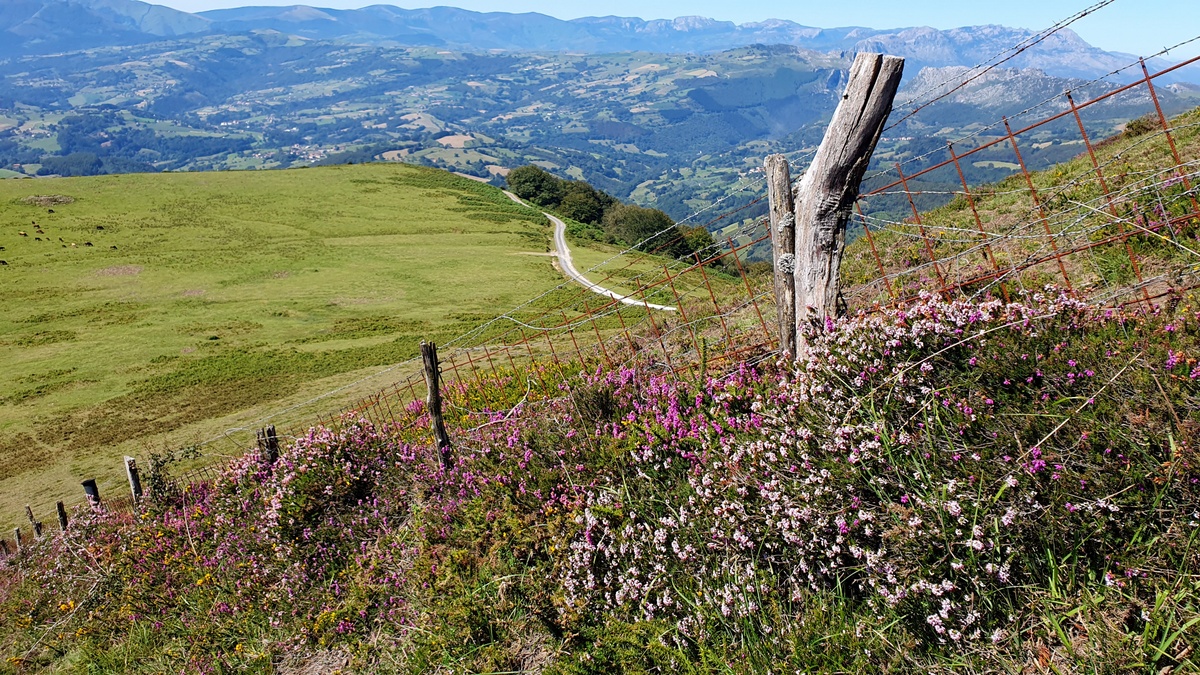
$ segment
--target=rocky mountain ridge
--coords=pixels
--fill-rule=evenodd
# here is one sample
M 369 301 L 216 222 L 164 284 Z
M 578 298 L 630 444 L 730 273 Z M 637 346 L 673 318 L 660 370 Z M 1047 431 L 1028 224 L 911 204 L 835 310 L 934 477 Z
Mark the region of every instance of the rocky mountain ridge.
M 375 5 L 351 11 L 299 5 L 281 7 L 249 6 L 191 14 L 137 0 L 6 0 L 0 12 L 0 59 L 73 50 L 139 44 L 182 35 L 226 35 L 269 30 L 310 39 L 389 47 L 438 47 L 457 51 L 560 52 L 595 54 L 637 51 L 668 53 L 709 53 L 758 44 L 780 44 L 842 55 L 863 51 L 882 51 L 908 58 L 910 74 L 924 67 L 974 66 L 1037 37 L 1033 30 L 990 25 L 941 30 L 928 27 L 882 29 L 863 27 L 819 28 L 779 19 L 740 24 L 697 16 L 652 20 L 628 17 L 604 16 L 564 20 L 537 13 L 478 12 L 448 7 L 409 10 L 390 5 Z M 1134 56 L 1095 48 L 1066 28 L 1017 54 L 1004 65 L 1016 68 L 1038 68 L 1053 76 L 1092 79 L 1132 63 Z M 1186 69 L 1171 80 L 1200 80 Z M 1134 69 L 1117 79 L 1137 79 Z M 1168 64 L 1162 61 L 1150 64 L 1157 69 Z

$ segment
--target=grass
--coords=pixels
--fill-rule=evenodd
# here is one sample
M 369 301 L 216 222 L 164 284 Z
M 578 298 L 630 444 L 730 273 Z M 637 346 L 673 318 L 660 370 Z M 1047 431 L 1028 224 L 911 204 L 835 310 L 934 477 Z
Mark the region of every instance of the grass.
M 1194 210 L 1195 193 L 1187 194 L 1180 173 L 1195 173 L 1200 151 L 1200 108 L 1171 119 L 1172 136 L 1184 167 L 1177 169 L 1172 150 L 1156 119 L 1141 118 L 1117 136 L 1095 143 L 1096 159 L 1114 201 L 1104 199 L 1101 181 L 1086 151 L 1067 162 L 1031 175 L 1040 201 L 1032 201 L 1024 176 L 1015 175 L 992 185 L 973 187 L 974 211 L 962 195 L 942 207 L 921 215 L 937 270 L 933 269 L 918 226 L 909 219 L 902 223 L 870 223 L 884 272 L 893 275 L 892 285 L 907 295 L 918 288 L 937 286 L 936 274 L 944 275 L 948 285 L 978 278 L 997 268 L 1025 267 L 1030 260 L 1041 260 L 1006 279 L 1010 287 L 1038 288 L 1046 282 L 1065 283 L 1044 228 L 1050 229 L 1072 286 L 1092 293 L 1120 292 L 1140 277 L 1147 281 L 1147 294 L 1154 295 L 1177 283 L 1176 276 L 1194 272 L 1196 219 L 1164 225 L 1168 217 L 1177 218 Z M 842 275 L 850 285 L 860 285 L 850 303 L 866 305 L 888 297 L 878 280 L 881 272 L 865 236 L 848 245 Z M 938 169 L 947 181 L 958 180 L 951 168 Z M 984 289 L 985 281 L 964 288 L 968 293 Z M 1128 249 L 1119 237 L 1123 226 L 1129 232 Z M 980 223 L 987 233 L 988 248 L 979 232 Z
M 48 519 L 55 500 L 79 501 L 81 478 L 97 477 L 105 494 L 121 488 L 118 458 L 123 454 L 145 456 L 147 448 L 176 447 L 207 439 L 413 356 L 419 339 L 457 335 L 477 321 L 562 281 L 548 258 L 524 254 L 545 251 L 550 232 L 540 215 L 513 205 L 495 189 L 438 171 L 392 163 L 269 172 L 169 174 L 0 182 L 0 255 L 8 264 L 0 268 L 0 368 L 6 383 L 0 401 L 0 526 L 12 526 L 27 502 Z M 322 413 L 384 382 L 372 381 L 321 403 Z M 71 204 L 26 204 L 25 197 L 57 194 L 72 197 Z M 312 407 L 296 412 L 290 421 L 305 421 Z

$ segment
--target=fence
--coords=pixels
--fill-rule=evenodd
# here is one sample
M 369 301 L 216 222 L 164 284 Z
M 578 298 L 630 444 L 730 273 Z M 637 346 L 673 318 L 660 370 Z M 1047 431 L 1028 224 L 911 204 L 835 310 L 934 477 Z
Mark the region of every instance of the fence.
M 856 286 L 849 299 L 853 306 L 905 303 L 922 291 L 973 296 L 991 292 L 1008 298 L 1013 287 L 1036 287 L 1050 281 L 1078 292 L 1096 302 L 1110 304 L 1148 303 L 1197 285 L 1200 257 L 1190 242 L 1200 218 L 1195 187 L 1200 173 L 1197 134 L 1200 118 L 1192 114 L 1185 124 L 1173 128 L 1162 107 L 1154 79 L 1198 61 L 1200 56 L 1152 75 L 1141 62 L 1142 79 L 1080 103 L 1067 91 L 1061 96 L 1063 110 L 1014 130 L 1008 118 L 1001 121 L 1003 131 L 964 150 L 949 142 L 942 151 L 944 159 L 908 175 L 900 164 L 878 175 L 891 180 L 861 196 L 859 216 L 869 248 L 872 279 Z M 1144 92 L 1150 115 L 1139 122 L 1144 132 L 1119 152 L 1114 143 L 1095 143 L 1087 131 L 1087 115 L 1094 106 L 1137 90 Z M 1064 123 L 1074 127 L 1082 154 L 1059 169 L 1064 175 L 1047 177 L 1030 173 L 1021 148 L 1029 148 L 1031 136 L 1051 126 Z M 1020 173 L 994 187 L 971 188 L 962 168 L 974 158 L 1004 148 Z M 915 180 L 959 183 L 953 208 L 922 215 L 915 205 L 927 192 L 909 187 Z M 862 206 L 876 199 L 903 197 L 913 215 L 900 222 L 870 217 Z M 1131 171 L 1132 156 L 1161 156 L 1168 161 Z M 917 255 L 880 256 L 881 244 L 902 248 Z
M 1200 284 L 1200 257 L 1194 239 L 1200 222 L 1196 186 L 1200 179 L 1200 115 L 1174 128 L 1161 107 L 1155 79 L 1198 61 L 1199 57 L 1151 75 L 1141 63 L 1143 78 L 1080 103 L 1068 91 L 1059 99 L 1063 109 L 1014 130 L 1009 118 L 998 121 L 992 138 L 978 132 L 945 145 L 943 158 L 921 156 L 930 165 L 906 174 L 903 163 L 869 177 L 885 184 L 860 195 L 857 214 L 864 233 L 843 262 L 843 277 L 853 282 L 845 298 L 850 310 L 872 311 L 913 301 L 923 292 L 972 297 L 988 293 L 1010 298 L 1018 289 L 1056 282 L 1104 304 L 1152 303 Z M 716 375 L 778 354 L 779 335 L 770 274 L 749 274 L 746 252 L 768 241 L 771 229 L 753 217 L 688 259 L 668 260 L 655 254 L 672 249 L 684 235 L 677 229 L 665 230 L 584 272 L 595 286 L 616 290 L 618 299 L 569 280 L 439 347 L 444 391 L 524 371 L 535 377 L 554 377 L 554 371 L 533 364 L 621 367 L 637 361 L 640 367 L 681 377 Z M 313 425 L 337 425 L 348 416 L 403 428 L 417 424 L 424 387 L 421 359 L 415 358 L 388 369 L 395 381 L 368 397 L 310 420 Z M 1094 142 L 1087 130 L 1089 112 L 1102 102 L 1135 91 L 1144 92 L 1150 126 L 1126 151 L 1167 158 L 1135 172 L 1114 145 Z M 1061 122 L 1075 126 L 1082 153 L 1057 177 L 1031 173 L 1022 153 L 1039 130 Z M 962 167 L 977 156 L 1003 147 L 1020 170 L 1011 178 L 987 188 L 970 186 Z M 720 201 L 689 219 L 693 224 L 712 224 L 751 209 L 765 200 L 762 177 L 745 179 L 739 189 L 760 195 L 722 214 Z M 923 215 L 916 204 L 933 193 L 912 184 L 957 183 L 957 189 L 935 191 L 950 206 Z M 899 220 L 881 217 L 871 204 L 880 199 L 904 200 L 912 216 Z M 181 485 L 213 479 L 220 468 L 211 466 L 176 476 Z M 308 423 L 280 431 L 283 440 L 303 433 Z M 239 453 L 254 443 L 248 437 L 231 443 Z M 106 500 L 107 509 L 133 508 L 135 504 Z

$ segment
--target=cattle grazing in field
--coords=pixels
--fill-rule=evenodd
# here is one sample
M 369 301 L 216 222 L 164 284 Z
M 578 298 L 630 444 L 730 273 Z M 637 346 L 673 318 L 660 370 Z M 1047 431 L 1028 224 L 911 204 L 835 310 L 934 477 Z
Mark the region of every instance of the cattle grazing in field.
M 7 261 L 4 260 L 0 260 L 0 266 L 6 266 L 8 265 Z
M 85 246 L 88 247 L 92 247 L 93 245 L 93 243 L 89 241 L 87 242 L 85 242 Z
M 23 231 L 20 231 L 18 232 L 19 236 L 27 237 L 28 236 L 27 232 Z

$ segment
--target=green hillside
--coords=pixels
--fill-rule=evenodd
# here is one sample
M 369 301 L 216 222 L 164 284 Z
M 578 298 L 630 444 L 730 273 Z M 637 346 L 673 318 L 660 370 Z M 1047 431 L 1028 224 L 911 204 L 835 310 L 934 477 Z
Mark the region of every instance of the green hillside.
M 203 441 L 415 355 L 419 339 L 451 336 L 562 281 L 544 253 L 551 233 L 541 214 L 512 204 L 497 189 L 435 170 L 392 164 L 328 167 L 289 171 L 136 175 L 0 182 L 0 374 L 0 522 L 11 523 L 26 502 L 49 514 L 56 499 L 79 500 L 78 480 L 92 475 L 115 488 L 120 456 Z M 316 412 L 326 412 L 384 382 L 371 381 L 322 402 Z M 296 411 L 306 422 L 315 409 Z
M 1039 200 L 1032 201 L 1024 177 L 1018 174 L 992 184 L 974 187 L 971 202 L 960 194 L 944 206 L 922 214 L 921 228 L 909 217 L 902 223 L 873 218 L 874 242 L 880 257 L 877 263 L 868 240 L 862 237 L 847 247 L 843 276 L 859 302 L 867 303 L 887 297 L 879 283 L 881 264 L 895 287 L 929 287 L 936 272 L 944 275 L 947 285 L 965 283 L 967 292 L 988 290 L 987 282 L 976 282 L 994 269 L 1022 268 L 1034 261 L 1041 261 L 1007 278 L 1008 286 L 1034 288 L 1046 283 L 1064 284 L 1063 273 L 1070 278 L 1072 287 L 1093 294 L 1126 295 L 1129 288 L 1142 283 L 1148 295 L 1158 295 L 1196 272 L 1198 260 L 1195 251 L 1195 203 L 1195 164 L 1200 155 L 1200 112 L 1200 107 L 1172 118 L 1170 140 L 1156 118 L 1147 116 L 1129 122 L 1121 133 L 1095 144 L 1095 164 L 1082 145 L 1074 157 L 1030 176 Z M 952 166 L 932 172 L 925 180 L 949 184 Z M 922 267 L 931 255 L 940 262 L 937 271 Z M 865 202 L 904 199 L 895 194 L 869 198 Z M 1053 253 L 1062 252 L 1062 270 Z M 929 237 L 929 249 L 924 246 L 922 231 Z M 1054 234 L 1053 250 L 1045 233 Z

